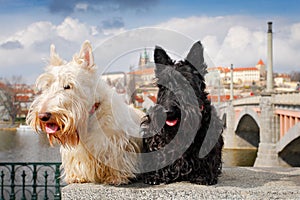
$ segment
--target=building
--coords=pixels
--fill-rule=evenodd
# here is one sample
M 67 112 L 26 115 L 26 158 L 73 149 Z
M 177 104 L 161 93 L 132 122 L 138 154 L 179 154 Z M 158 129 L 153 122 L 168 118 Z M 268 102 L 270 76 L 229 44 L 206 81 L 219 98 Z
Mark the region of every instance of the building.
M 18 118 L 25 118 L 28 112 L 30 106 L 33 100 L 36 93 L 33 89 L 34 87 L 30 85 L 22 84 L 14 84 L 10 85 L 2 82 L 0 82 L 0 120 L 9 120 L 12 113 L 16 113 L 14 115 Z M 14 109 L 8 109 L 3 105 L 14 105 Z
M 140 55 L 138 65 L 136 68 L 132 67 L 131 68 L 130 72 L 127 73 L 127 77 L 130 82 L 133 82 L 135 89 L 144 90 L 154 90 L 153 85 L 153 80 L 155 79 L 155 75 L 154 68 L 155 70 L 155 65 L 154 63 L 150 61 L 149 53 L 145 49 L 143 53 L 140 53 Z
M 125 93 L 126 91 L 126 87 L 128 83 L 127 82 L 127 74 L 125 72 L 121 72 L 117 71 L 115 72 L 107 72 L 102 74 L 101 77 L 107 84 L 113 88 L 119 93 Z
M 107 82 L 113 82 L 117 80 L 122 79 L 124 80 L 124 77 L 126 80 L 126 74 L 124 72 L 120 72 L 116 71 L 118 72 L 107 72 L 102 74 L 101 77 L 101 78 Z
M 274 79 L 276 87 L 277 86 L 283 86 L 286 84 L 284 83 L 291 82 L 291 76 L 288 74 L 277 74 Z
M 252 84 L 254 82 L 259 82 L 260 80 L 260 70 L 255 67 L 248 67 L 244 68 L 234 68 L 233 71 L 233 81 L 234 83 L 243 84 Z
M 158 90 L 155 84 L 153 84 L 155 79 L 155 65 L 154 63 L 150 61 L 150 57 L 148 51 L 147 53 L 146 48 L 143 53 L 140 53 L 140 55 L 138 65 L 136 68 L 132 67 L 131 68 L 130 72 L 127 73 L 127 77 L 129 81 L 128 90 L 129 88 L 129 93 L 133 94 L 134 98 L 132 100 L 133 103 L 136 107 L 145 109 L 147 110 L 149 106 L 153 104 L 153 97 L 156 96 Z
M 134 76 L 135 78 L 135 82 L 137 87 L 144 86 L 144 85 L 148 85 L 152 84 L 155 77 L 154 68 L 147 68 L 143 69 L 139 69 L 134 71 L 129 72 L 128 75 L 130 76 Z
M 260 59 L 256 66 L 254 67 L 238 67 L 233 68 L 233 82 L 236 84 L 242 84 L 249 85 L 253 84 L 253 82 L 257 83 L 261 81 L 265 80 L 265 73 L 266 75 L 265 69 L 265 65 L 261 59 Z M 208 72 L 218 72 L 222 84 L 230 84 L 231 80 L 231 72 L 229 67 L 215 67 L 213 68 L 208 68 Z

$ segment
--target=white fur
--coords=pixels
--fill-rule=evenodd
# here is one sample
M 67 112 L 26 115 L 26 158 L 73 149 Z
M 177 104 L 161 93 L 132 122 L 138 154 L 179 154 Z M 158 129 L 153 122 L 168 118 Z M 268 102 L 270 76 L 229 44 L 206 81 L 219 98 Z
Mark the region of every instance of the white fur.
M 140 150 L 141 146 L 141 140 L 134 138 L 138 137 L 141 114 L 129 106 L 103 81 L 96 74 L 96 69 L 93 58 L 92 49 L 90 44 L 87 40 L 83 45 L 79 54 L 74 56 L 72 61 L 66 62 L 61 59 L 55 51 L 55 46 L 51 44 L 50 61 L 45 73 L 40 76 L 37 80 L 37 86 L 42 92 L 33 102 L 26 121 L 37 131 L 45 132 L 46 123 L 51 122 L 59 125 L 60 130 L 53 134 L 48 134 L 50 143 L 57 140 L 61 145 L 62 165 L 64 169 L 65 177 L 65 181 L 69 183 L 78 182 L 93 182 L 111 184 L 121 184 L 128 183 L 130 179 L 135 177 L 137 154 Z M 39 119 L 38 113 L 51 113 L 51 119 L 45 122 Z M 98 107 L 93 114 L 89 114 L 96 104 Z M 71 89 L 63 89 L 68 85 Z

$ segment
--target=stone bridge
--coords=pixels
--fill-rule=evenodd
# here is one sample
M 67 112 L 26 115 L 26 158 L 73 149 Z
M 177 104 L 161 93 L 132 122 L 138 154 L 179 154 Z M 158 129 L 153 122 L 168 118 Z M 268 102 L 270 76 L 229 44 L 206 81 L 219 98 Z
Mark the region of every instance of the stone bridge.
M 265 93 L 259 96 L 254 96 L 230 101 L 226 102 L 219 106 L 219 114 L 224 123 L 225 129 L 224 133 L 225 143 L 225 148 L 258 148 L 257 157 L 253 166 L 261 167 L 282 166 L 300 166 L 300 92 L 293 92 L 291 93 L 283 93 L 279 94 L 271 93 Z

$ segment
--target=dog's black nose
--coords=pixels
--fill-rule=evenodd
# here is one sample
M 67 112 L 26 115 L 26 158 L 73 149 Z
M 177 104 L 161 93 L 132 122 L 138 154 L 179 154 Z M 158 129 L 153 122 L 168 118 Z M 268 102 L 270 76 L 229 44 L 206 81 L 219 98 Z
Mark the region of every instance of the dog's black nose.
M 49 120 L 51 116 L 51 113 L 47 112 L 43 113 L 39 113 L 38 116 L 38 117 L 40 120 L 45 122 Z

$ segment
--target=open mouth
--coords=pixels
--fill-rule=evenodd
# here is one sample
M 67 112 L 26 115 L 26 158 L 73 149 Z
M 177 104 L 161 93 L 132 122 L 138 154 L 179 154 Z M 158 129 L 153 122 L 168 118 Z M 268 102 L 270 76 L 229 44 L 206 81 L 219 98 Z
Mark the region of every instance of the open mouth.
M 59 126 L 55 123 L 46 123 L 45 128 L 46 133 L 49 134 L 53 134 L 60 130 Z
M 175 119 L 168 119 L 166 120 L 166 124 L 171 127 L 176 125 L 178 123 L 178 119 L 177 118 Z

